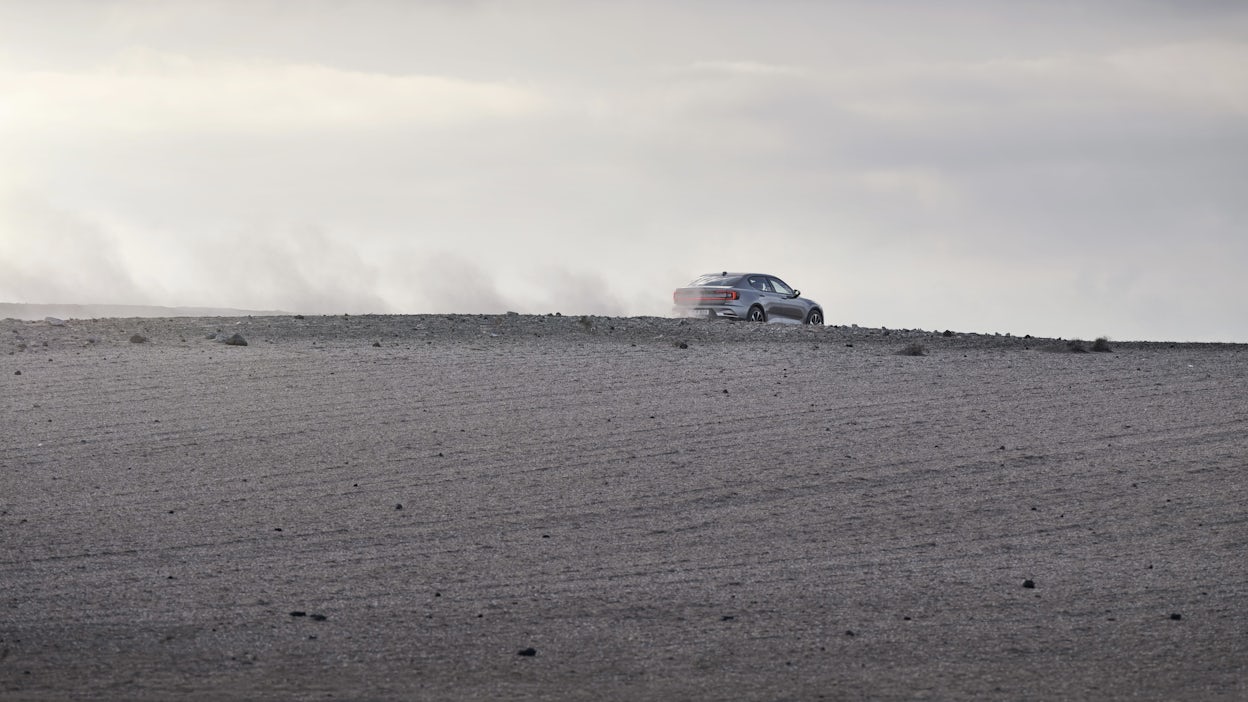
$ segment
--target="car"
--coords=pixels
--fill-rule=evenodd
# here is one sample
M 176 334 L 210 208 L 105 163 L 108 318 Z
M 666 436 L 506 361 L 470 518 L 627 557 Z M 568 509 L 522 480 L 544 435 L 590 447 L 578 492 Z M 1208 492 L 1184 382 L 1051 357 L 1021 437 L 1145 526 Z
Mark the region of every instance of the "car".
M 783 320 L 808 324 L 824 324 L 824 314 L 821 306 L 812 300 L 800 297 L 800 291 L 792 288 L 776 276 L 758 273 L 734 273 L 726 272 L 702 275 L 672 294 L 678 312 L 685 315 L 762 322 Z

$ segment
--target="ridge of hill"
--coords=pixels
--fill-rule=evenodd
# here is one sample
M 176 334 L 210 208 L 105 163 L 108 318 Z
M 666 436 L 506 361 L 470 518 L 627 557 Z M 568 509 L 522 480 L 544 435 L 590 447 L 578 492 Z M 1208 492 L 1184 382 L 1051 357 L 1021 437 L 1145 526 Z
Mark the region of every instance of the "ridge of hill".
M 231 308 L 176 306 L 100 304 L 57 304 L 0 302 L 0 319 L 39 320 L 49 317 L 68 319 L 127 318 L 209 317 L 222 316 L 267 316 L 288 314 L 284 312 L 272 310 L 256 311 Z

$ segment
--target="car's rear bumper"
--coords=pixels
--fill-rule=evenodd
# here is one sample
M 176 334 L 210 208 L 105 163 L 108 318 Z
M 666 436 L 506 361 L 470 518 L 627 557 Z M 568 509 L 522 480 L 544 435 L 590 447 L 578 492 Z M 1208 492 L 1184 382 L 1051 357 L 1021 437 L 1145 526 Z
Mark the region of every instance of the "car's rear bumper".
M 700 305 L 691 307 L 683 306 L 677 308 L 677 313 L 683 316 L 709 318 L 745 319 L 745 311 L 730 306 L 718 305 Z

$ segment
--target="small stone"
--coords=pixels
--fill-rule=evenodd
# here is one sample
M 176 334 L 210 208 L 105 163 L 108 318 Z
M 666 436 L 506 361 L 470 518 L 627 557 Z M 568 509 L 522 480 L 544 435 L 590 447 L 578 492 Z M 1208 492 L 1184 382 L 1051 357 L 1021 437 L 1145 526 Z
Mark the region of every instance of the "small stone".
M 14 374 L 19 376 L 23 373 L 19 370 L 16 370 Z
M 395 505 L 395 509 L 396 511 L 401 510 L 403 509 L 403 505 L 400 503 Z
M 146 337 L 140 334 L 134 334 L 129 338 L 129 342 L 137 344 L 145 343 L 149 340 Z
M 381 347 L 381 343 L 378 341 L 372 344 L 373 347 L 379 348 Z
M 318 621 L 326 621 L 328 616 L 321 614 L 312 614 L 308 616 L 311 620 Z
M 685 342 L 681 342 L 678 344 L 678 348 L 682 349 L 687 349 L 689 348 L 687 343 Z
M 529 647 L 528 648 L 522 649 L 517 652 L 517 655 L 523 656 L 530 657 L 536 656 L 537 652 L 535 648 Z
M 289 613 L 291 617 L 304 617 L 308 614 L 304 611 L 296 610 Z
M 1024 580 L 1022 586 L 1027 589 L 1034 589 L 1035 585 L 1034 581 L 1030 579 L 1026 579 L 1028 580 Z
M 854 631 L 850 630 L 846 630 L 845 633 L 846 636 L 852 637 L 856 635 Z
M 247 346 L 248 344 L 244 337 L 237 333 L 235 333 L 222 341 L 225 345 L 241 346 Z
M 1172 613 L 1169 618 L 1174 621 L 1178 621 L 1182 619 L 1182 615 L 1178 613 Z

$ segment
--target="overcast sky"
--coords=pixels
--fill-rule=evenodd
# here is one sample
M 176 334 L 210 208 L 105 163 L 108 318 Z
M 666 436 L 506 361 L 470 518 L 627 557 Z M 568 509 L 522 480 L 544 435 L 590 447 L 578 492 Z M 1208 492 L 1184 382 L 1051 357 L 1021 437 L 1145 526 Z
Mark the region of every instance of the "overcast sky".
M 773 272 L 825 306 L 828 323 L 1093 338 L 1248 342 L 1248 4 L 1232 0 L 847 2 L 260 1 L 236 2 L 0 0 L 0 302 L 223 306 L 311 313 L 528 312 L 670 315 L 672 289 L 708 270 Z

